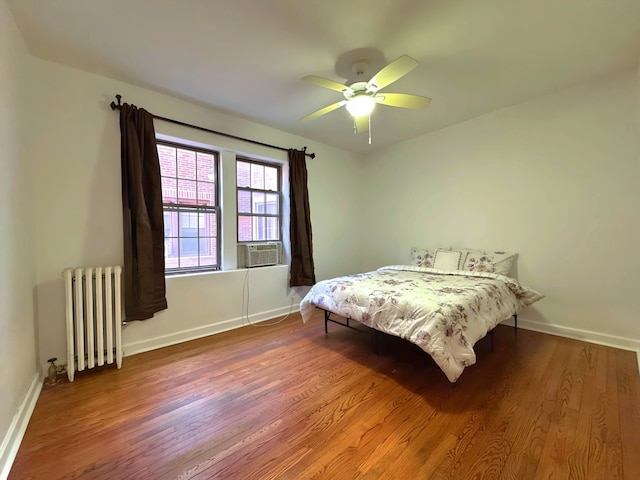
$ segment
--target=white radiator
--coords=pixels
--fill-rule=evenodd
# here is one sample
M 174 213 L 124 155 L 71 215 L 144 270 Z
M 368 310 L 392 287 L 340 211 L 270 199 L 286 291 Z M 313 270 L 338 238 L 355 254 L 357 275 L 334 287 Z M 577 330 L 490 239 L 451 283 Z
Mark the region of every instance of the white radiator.
M 69 380 L 73 383 L 75 372 L 107 364 L 117 363 L 117 369 L 121 367 L 123 354 L 122 345 L 121 276 L 121 266 L 108 266 L 105 267 L 65 269 L 63 273 L 65 288 L 67 344 L 67 370 Z

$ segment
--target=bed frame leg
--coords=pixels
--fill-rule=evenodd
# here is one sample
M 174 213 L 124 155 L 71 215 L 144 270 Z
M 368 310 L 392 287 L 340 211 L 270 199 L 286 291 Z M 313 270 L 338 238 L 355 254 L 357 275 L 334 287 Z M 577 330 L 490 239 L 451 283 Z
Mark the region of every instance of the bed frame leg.
M 513 317 L 514 317 L 515 333 L 517 336 L 518 326 L 518 318 L 517 314 L 514 314 Z
M 494 331 L 492 330 L 488 333 L 490 334 L 491 342 L 491 351 L 493 354 L 494 350 Z
M 349 317 L 345 317 L 345 322 L 343 323 L 339 321 L 330 318 L 330 312 L 327 310 L 323 310 L 324 314 L 324 323 L 325 335 L 328 335 L 328 324 L 330 321 L 351 329 L 358 331 L 362 333 L 367 333 L 366 328 L 365 330 L 356 328 L 351 325 Z M 372 329 L 374 336 L 374 353 L 379 355 L 378 343 L 378 339 L 379 331 L 373 328 Z
M 324 313 L 324 321 L 325 335 L 328 335 L 328 326 L 329 316 L 329 312 L 325 310 Z

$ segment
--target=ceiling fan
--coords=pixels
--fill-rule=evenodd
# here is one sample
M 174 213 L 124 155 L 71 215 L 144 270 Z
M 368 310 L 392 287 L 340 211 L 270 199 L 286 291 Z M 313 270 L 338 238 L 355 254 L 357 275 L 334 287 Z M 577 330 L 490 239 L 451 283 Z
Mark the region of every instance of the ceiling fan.
M 404 54 L 384 67 L 367 81 L 357 81 L 358 77 L 362 77 L 366 70 L 367 62 L 363 60 L 352 63 L 352 69 L 356 75 L 356 81 L 347 86 L 328 79 L 312 75 L 303 77 L 302 80 L 342 93 L 345 99 L 322 108 L 304 117 L 303 121 L 314 119 L 339 108 L 345 106 L 354 119 L 354 133 L 359 133 L 370 130 L 370 115 L 376 104 L 405 108 L 417 109 L 424 108 L 430 103 L 431 99 L 423 96 L 400 93 L 382 93 L 380 90 L 406 75 L 418 65 L 417 61 Z

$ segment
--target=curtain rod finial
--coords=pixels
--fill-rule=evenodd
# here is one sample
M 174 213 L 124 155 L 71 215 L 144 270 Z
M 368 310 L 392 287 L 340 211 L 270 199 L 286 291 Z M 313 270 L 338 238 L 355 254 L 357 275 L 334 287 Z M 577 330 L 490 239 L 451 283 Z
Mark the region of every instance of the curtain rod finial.
M 115 96 L 117 100 L 117 105 L 113 100 L 110 104 L 112 110 L 115 110 L 121 107 L 121 99 L 123 97 L 119 94 L 115 95 Z
M 305 155 L 311 157 L 309 158 L 314 159 L 316 155 L 313 152 L 308 154 L 306 153 L 307 149 L 307 146 L 304 146 L 303 149 L 302 149 Z

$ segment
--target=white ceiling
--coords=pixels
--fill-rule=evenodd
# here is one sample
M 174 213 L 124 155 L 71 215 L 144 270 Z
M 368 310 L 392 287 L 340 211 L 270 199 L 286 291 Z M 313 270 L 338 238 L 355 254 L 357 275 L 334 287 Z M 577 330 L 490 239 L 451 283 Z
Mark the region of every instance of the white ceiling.
M 364 152 L 429 132 L 617 69 L 636 65 L 640 57 L 640 0 L 181 0 L 6 0 L 32 54 L 38 57 L 201 103 L 289 132 L 355 152 Z M 363 55 L 355 49 L 372 49 L 370 75 L 404 53 L 420 62 L 413 71 L 382 91 L 419 94 L 433 99 L 426 110 L 410 110 L 378 105 L 372 117 L 373 145 L 368 145 L 367 134 L 353 134 L 353 126 L 344 108 L 308 122 L 299 121 L 304 115 L 342 99 L 341 94 L 300 80 L 305 75 L 313 74 L 344 83 L 349 64 Z M 157 114 L 152 105 L 139 105 Z M 136 103 L 136 98 L 124 98 L 127 102 Z

